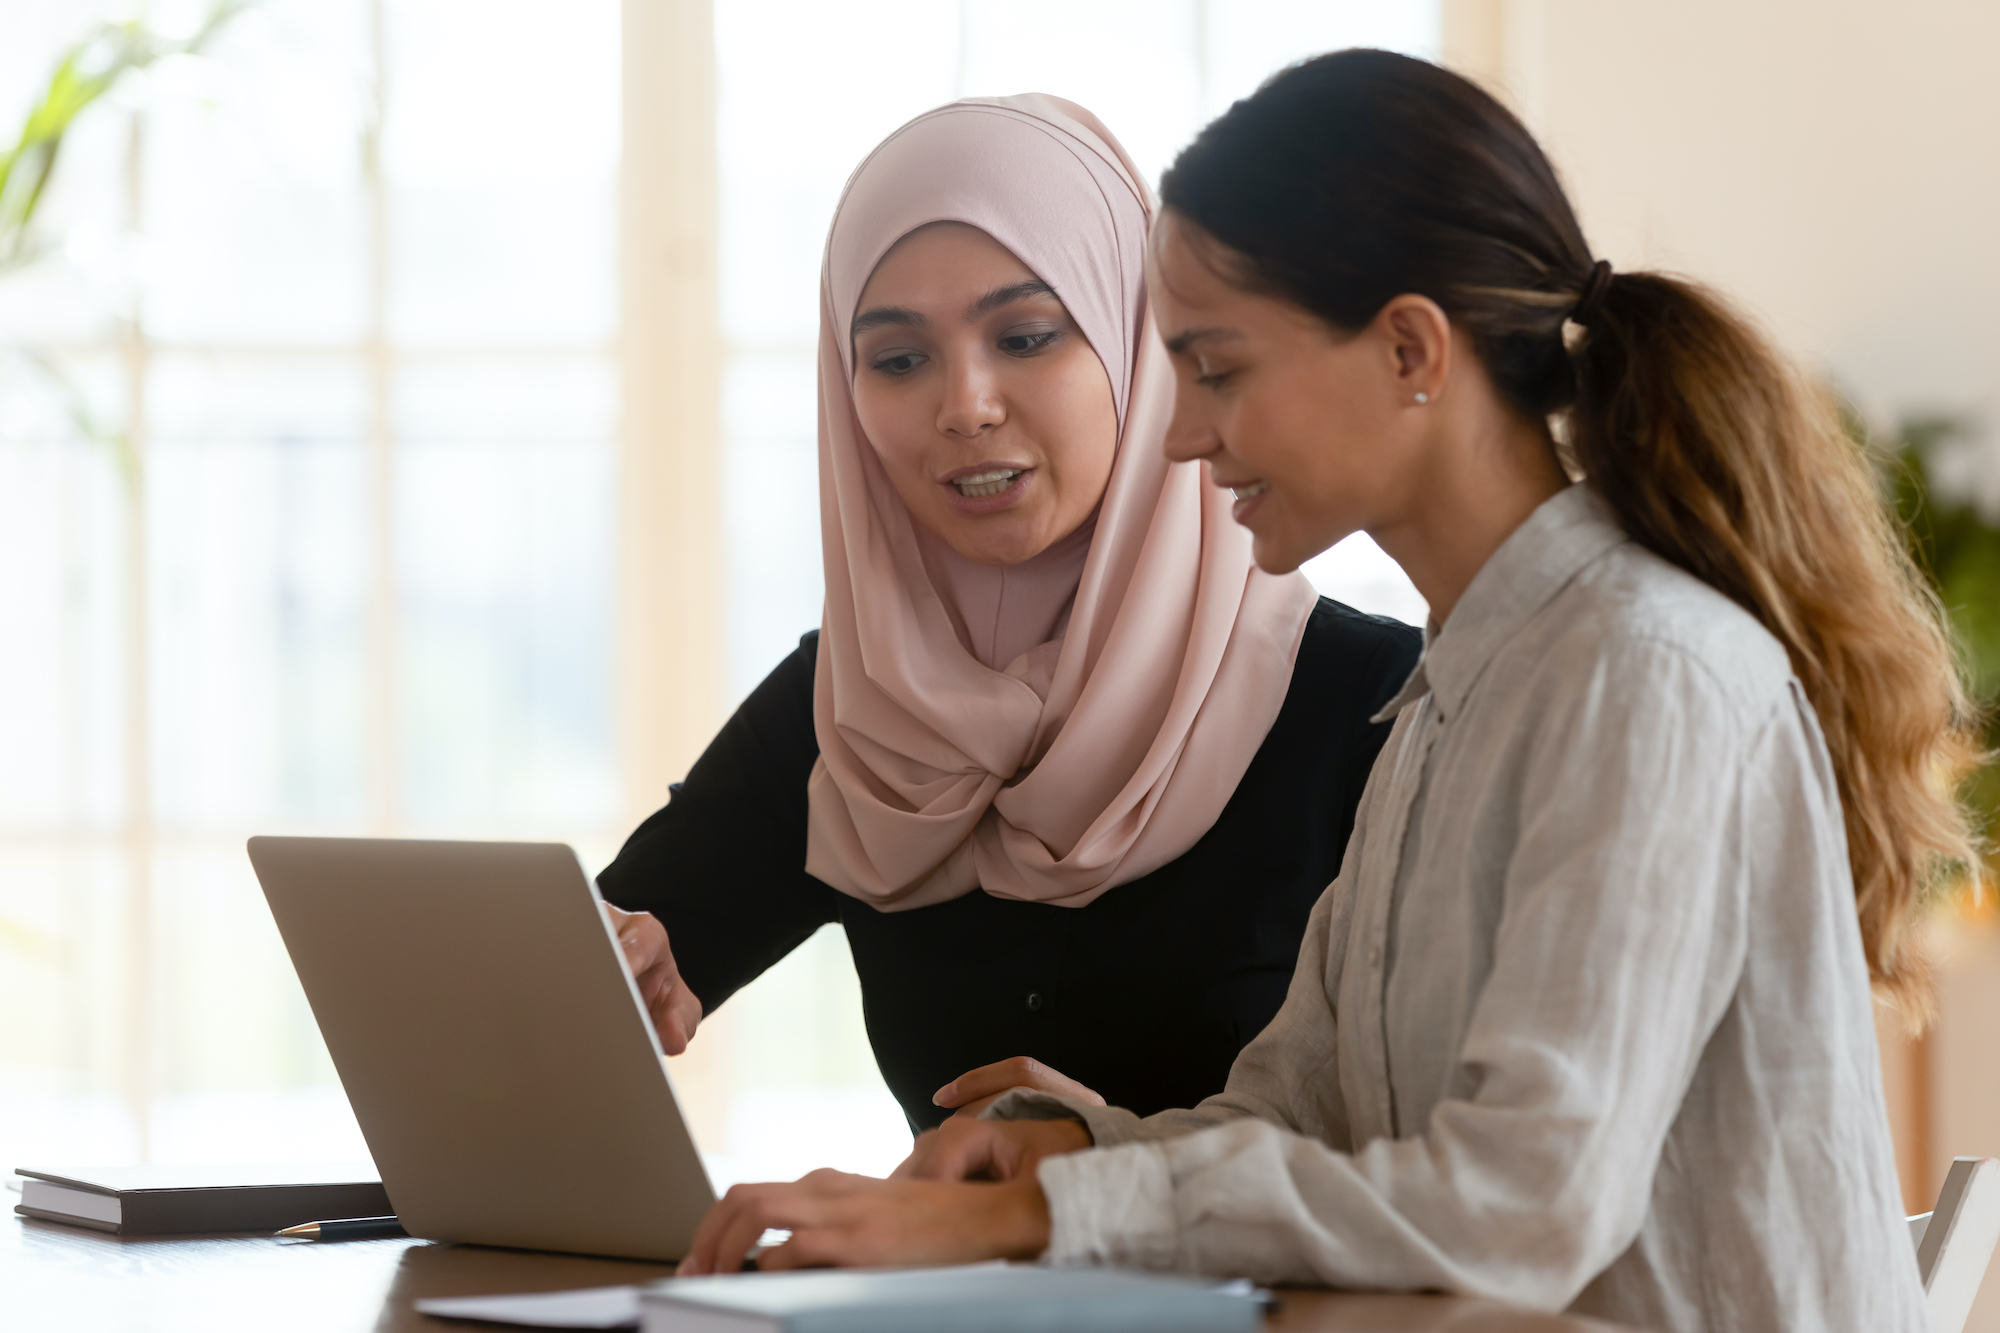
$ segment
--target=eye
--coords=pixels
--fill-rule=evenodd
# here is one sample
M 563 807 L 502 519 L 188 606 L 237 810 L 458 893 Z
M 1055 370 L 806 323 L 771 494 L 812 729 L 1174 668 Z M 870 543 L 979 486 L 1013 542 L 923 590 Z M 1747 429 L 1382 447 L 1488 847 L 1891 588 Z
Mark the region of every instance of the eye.
M 920 354 L 904 351 L 882 357 L 871 362 L 870 369 L 896 377 L 906 376 L 920 365 L 926 358 Z
M 999 348 L 1010 355 L 1019 356 L 1032 355 L 1046 348 L 1059 338 L 1060 334 L 1055 330 L 1024 333 L 1016 333 L 1003 336 L 998 341 Z
M 1237 373 L 1236 369 L 1225 369 L 1218 367 L 1208 355 L 1198 354 L 1191 359 L 1195 375 L 1194 382 L 1196 386 L 1213 391 L 1219 391 L 1228 385 Z

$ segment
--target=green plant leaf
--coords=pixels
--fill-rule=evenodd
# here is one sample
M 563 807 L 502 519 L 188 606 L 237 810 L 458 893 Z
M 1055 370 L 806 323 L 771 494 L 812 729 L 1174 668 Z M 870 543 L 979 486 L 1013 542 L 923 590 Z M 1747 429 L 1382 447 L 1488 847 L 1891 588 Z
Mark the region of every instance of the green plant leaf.
M 39 101 L 31 108 L 13 145 L 0 154 L 0 274 L 33 261 L 44 251 L 34 243 L 33 223 L 58 159 L 63 139 L 79 115 L 113 88 L 129 72 L 146 67 L 167 56 L 198 53 L 225 24 L 248 6 L 251 0 L 215 0 L 198 31 L 184 40 L 166 40 L 137 21 L 103 24 L 61 56 Z
M 1915 561 L 1937 593 L 1946 612 L 1970 690 L 1983 712 L 1983 739 L 1990 759 L 1967 779 L 1961 794 L 1989 839 L 2000 824 L 2000 762 L 2000 684 L 2000 525 L 1989 521 L 1970 500 L 1940 494 L 1935 484 L 1937 454 L 1943 448 L 1972 434 L 1971 422 L 1954 417 L 1930 416 L 1904 420 L 1888 441 L 1870 441 L 1865 425 L 1851 412 L 1846 418 L 1850 433 L 1869 447 L 1877 461 L 1884 494 L 1907 531 Z M 2000 850 L 1995 853 L 1993 869 L 2000 872 Z

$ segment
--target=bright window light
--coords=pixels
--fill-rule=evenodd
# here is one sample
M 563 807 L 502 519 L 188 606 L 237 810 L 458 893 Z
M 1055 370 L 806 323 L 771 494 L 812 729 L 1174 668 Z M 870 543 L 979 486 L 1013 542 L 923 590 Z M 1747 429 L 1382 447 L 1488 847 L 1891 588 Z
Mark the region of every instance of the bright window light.
M 164 61 L 86 111 L 64 145 L 41 223 L 51 251 L 32 267 L 0 273 L 0 925 L 0 1147 L 8 1164 L 354 1157 L 361 1141 L 242 849 L 250 833 L 561 838 L 601 865 L 624 835 L 610 691 L 618 316 L 615 218 L 619 131 L 618 0 L 577 0 L 551 12 L 526 0 L 262 0 L 229 24 L 202 57 Z M 0 53 L 0 125 L 12 135 L 64 49 L 113 9 L 99 0 L 47 0 L 11 9 Z

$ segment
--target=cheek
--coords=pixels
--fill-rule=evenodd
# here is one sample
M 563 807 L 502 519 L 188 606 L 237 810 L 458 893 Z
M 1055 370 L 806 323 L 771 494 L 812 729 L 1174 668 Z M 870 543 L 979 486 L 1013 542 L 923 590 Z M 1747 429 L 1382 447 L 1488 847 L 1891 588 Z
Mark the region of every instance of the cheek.
M 1258 376 L 1253 390 L 1217 397 L 1219 433 L 1229 453 L 1260 476 L 1277 483 L 1292 480 L 1312 465 L 1320 432 L 1314 428 L 1315 415 L 1302 399 L 1290 376 L 1266 373 Z
M 1049 366 L 1028 385 L 1023 404 L 1032 414 L 1034 431 L 1051 472 L 1067 486 L 1102 489 L 1115 459 L 1117 443 L 1117 417 L 1106 373 L 1094 353 L 1086 352 Z M 1080 498 L 1094 504 L 1097 497 L 1094 493 Z
M 854 394 L 856 413 L 864 435 L 899 491 L 907 481 L 920 481 L 927 434 L 921 405 L 914 394 L 897 392 L 864 380 L 856 384 Z
M 1309 491 L 1348 477 L 1366 462 L 1366 441 L 1373 432 L 1364 408 L 1365 396 L 1322 366 L 1276 378 L 1252 400 L 1240 431 L 1244 446 L 1233 450 L 1275 481 L 1284 481 Z

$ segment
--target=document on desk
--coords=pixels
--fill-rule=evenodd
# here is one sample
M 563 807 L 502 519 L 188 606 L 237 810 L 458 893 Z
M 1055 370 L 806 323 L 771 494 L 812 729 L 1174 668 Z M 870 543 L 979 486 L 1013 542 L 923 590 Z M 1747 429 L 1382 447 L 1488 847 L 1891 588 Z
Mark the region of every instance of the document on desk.
M 1261 1296 L 1246 1284 L 1226 1284 L 1166 1275 L 1102 1269 L 1052 1269 L 1030 1264 L 992 1264 L 949 1268 L 900 1270 L 818 1270 L 672 1279 L 651 1283 L 641 1291 L 642 1333 L 926 1333 L 947 1327 L 955 1333 L 1016 1333 L 1023 1329 L 1063 1330 L 1067 1333 L 1253 1333 L 1263 1323 Z
M 1264 1294 L 1245 1282 L 1220 1283 L 1169 1276 L 1101 1270 L 1056 1270 L 995 1262 L 922 1270 L 827 1270 L 663 1280 L 644 1287 L 619 1286 L 532 1294 L 418 1299 L 413 1308 L 426 1315 L 541 1328 L 606 1329 L 641 1328 L 648 1333 L 811 1333 L 822 1330 L 926 1333 L 947 1326 L 962 1333 L 1009 1333 L 1022 1328 L 1060 1328 L 1082 1333 L 1250 1333 L 1261 1324 Z
M 416 1299 L 414 1309 L 426 1315 L 544 1328 L 601 1329 L 637 1328 L 641 1314 L 636 1286 L 612 1286 L 541 1293 L 445 1298 Z

